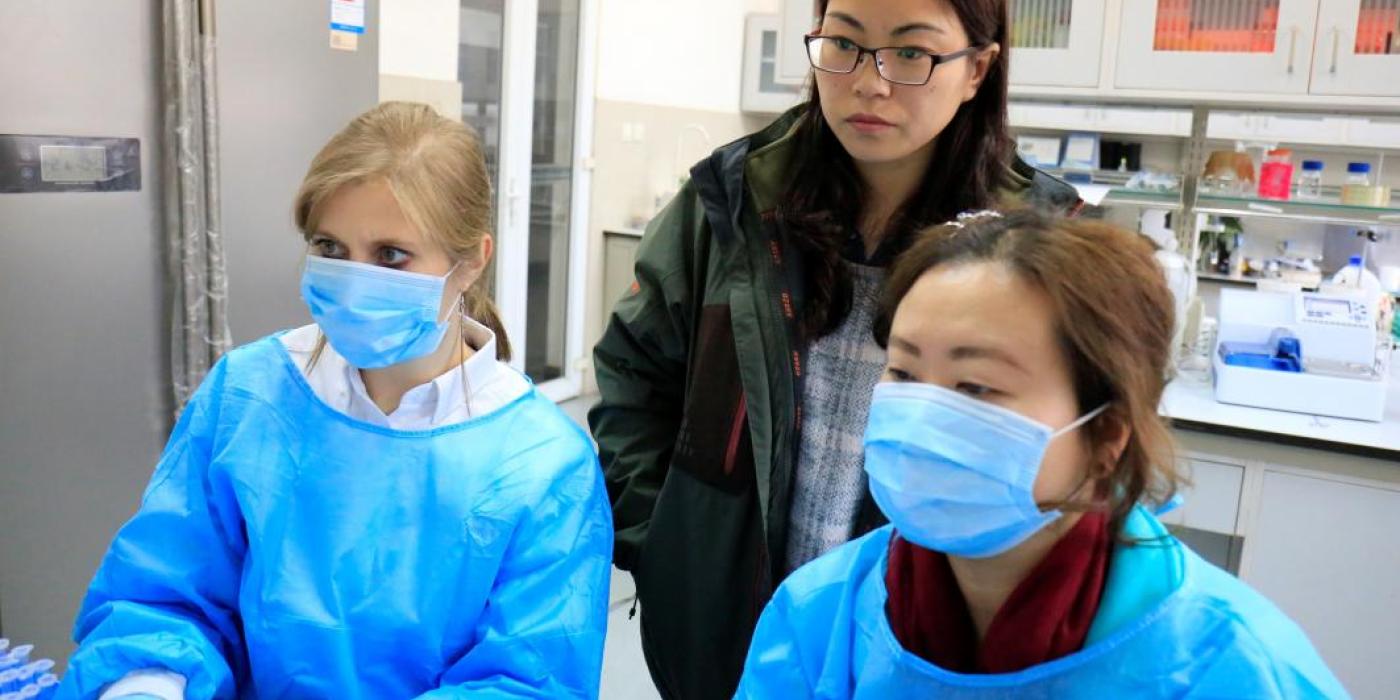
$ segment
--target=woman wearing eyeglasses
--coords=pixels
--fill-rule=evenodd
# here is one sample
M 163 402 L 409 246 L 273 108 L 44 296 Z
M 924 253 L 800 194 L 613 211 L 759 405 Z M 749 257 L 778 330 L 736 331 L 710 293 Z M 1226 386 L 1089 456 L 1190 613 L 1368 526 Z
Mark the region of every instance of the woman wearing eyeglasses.
M 1066 210 L 1078 204 L 1074 189 L 1017 161 L 1007 130 L 1007 9 L 1005 0 L 819 0 L 820 25 L 806 41 L 813 72 L 810 99 L 763 130 L 722 148 L 693 168 L 691 181 L 649 226 L 636 265 L 637 284 L 617 306 L 594 356 L 602 400 L 589 417 L 606 471 L 616 530 L 615 562 L 636 580 L 644 650 L 656 686 L 666 698 L 732 698 L 758 616 L 778 582 L 802 564 L 884 523 L 863 477 L 861 440 L 872 392 L 886 361 L 871 332 L 884 270 L 917 230 L 966 210 L 992 208 L 1013 201 Z

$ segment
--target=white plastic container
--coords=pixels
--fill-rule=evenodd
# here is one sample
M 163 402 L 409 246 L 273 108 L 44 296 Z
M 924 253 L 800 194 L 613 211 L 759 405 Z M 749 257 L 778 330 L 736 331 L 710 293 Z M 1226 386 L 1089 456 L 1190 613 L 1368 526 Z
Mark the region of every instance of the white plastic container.
M 1373 273 L 1363 267 L 1363 260 L 1361 256 L 1352 256 L 1347 266 L 1338 271 L 1331 280 L 1332 284 L 1337 286 L 1361 290 L 1379 295 L 1385 291 L 1378 277 Z

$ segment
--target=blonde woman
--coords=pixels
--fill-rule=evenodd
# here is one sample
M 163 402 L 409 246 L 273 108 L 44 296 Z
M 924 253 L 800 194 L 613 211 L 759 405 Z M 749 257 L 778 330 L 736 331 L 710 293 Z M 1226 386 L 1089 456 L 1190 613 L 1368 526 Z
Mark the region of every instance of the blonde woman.
M 469 129 L 420 105 L 388 102 L 355 119 L 316 156 L 296 198 L 295 219 L 309 246 L 301 293 L 316 323 L 233 350 L 214 368 L 180 418 L 137 513 L 118 533 L 82 605 L 74 634 L 79 643 L 59 698 L 179 698 L 286 697 L 411 698 L 597 697 L 604 636 L 612 530 L 601 472 L 587 436 L 507 364 L 508 342 L 480 279 L 492 253 L 489 180 L 479 143 Z

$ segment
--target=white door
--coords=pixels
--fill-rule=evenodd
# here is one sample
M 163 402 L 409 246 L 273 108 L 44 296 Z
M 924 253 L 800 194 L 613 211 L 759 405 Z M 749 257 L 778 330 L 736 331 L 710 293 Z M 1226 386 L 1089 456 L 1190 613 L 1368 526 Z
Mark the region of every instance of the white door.
M 1282 94 L 1306 94 L 1312 63 L 1312 51 L 1319 0 L 1124 0 L 1115 83 L 1118 88 Z
M 1099 83 L 1105 0 L 1012 0 L 1010 5 L 1011 19 L 1011 68 L 1010 79 L 1012 85 L 1085 87 L 1097 87 Z
M 1254 520 L 1247 534 L 1240 577 L 1277 605 L 1301 626 L 1326 662 L 1355 698 L 1400 698 L 1400 590 L 1400 550 L 1394 539 L 1400 528 L 1400 492 L 1381 484 L 1367 485 L 1270 470 L 1266 470 Z
M 1325 95 L 1400 96 L 1400 0 L 1329 0 L 1323 3 L 1317 24 L 1318 29 L 1312 75 L 1311 93 Z
M 463 118 L 483 135 L 497 192 L 497 243 L 493 292 L 513 348 L 512 365 L 526 372 L 544 393 L 557 401 L 576 396 L 581 384 L 577 361 L 585 354 L 582 328 L 589 177 L 584 165 L 591 145 L 592 87 L 591 35 L 586 30 L 595 0 L 462 0 L 462 36 L 459 61 L 463 92 Z

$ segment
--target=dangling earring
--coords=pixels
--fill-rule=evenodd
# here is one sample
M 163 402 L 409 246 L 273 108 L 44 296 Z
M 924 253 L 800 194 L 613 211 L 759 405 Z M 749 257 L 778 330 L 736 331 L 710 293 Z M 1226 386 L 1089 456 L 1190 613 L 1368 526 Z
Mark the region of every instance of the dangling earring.
M 461 357 L 465 358 L 466 350 L 469 346 L 466 328 L 466 318 L 467 320 L 465 292 L 458 297 L 457 309 L 459 316 L 458 320 L 460 340 L 462 344 Z M 465 360 L 459 364 L 464 401 L 468 419 L 473 418 L 470 404 L 470 391 L 468 375 L 465 370 Z

